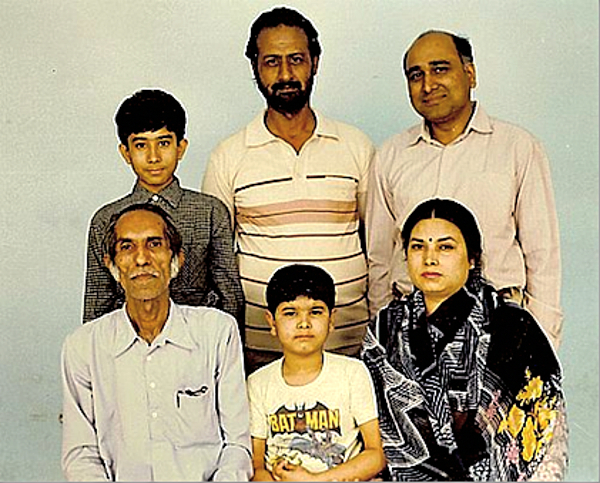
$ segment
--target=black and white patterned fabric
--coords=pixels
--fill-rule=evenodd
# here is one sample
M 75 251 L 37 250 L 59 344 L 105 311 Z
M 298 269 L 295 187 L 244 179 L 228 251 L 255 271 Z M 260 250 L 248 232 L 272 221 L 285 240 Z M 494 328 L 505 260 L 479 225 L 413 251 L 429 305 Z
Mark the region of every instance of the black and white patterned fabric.
M 564 399 L 561 387 L 561 368 L 549 341 L 535 319 L 525 310 L 499 297 L 492 287 L 480 281 L 462 289 L 443 303 L 432 315 L 427 316 L 422 292 L 418 291 L 393 302 L 379 313 L 376 323 L 366 335 L 362 356 L 374 380 L 380 414 L 380 424 L 390 479 L 402 481 L 447 480 L 513 480 L 531 479 L 551 443 L 556 421 L 564 419 Z

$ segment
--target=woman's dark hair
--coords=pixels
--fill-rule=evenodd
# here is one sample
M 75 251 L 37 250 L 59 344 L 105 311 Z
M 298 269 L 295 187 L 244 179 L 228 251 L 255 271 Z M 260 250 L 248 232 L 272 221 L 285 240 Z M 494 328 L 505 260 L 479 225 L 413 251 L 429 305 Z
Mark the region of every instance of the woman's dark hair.
M 128 139 L 130 135 L 145 132 L 153 132 L 165 128 L 175 134 L 178 143 L 184 139 L 186 126 L 186 113 L 179 101 L 171 94 L 161 90 L 144 89 L 136 92 L 131 96 L 125 99 L 119 107 L 115 116 L 118 137 L 123 145 L 128 146 Z
M 299 28 L 305 33 L 308 40 L 308 47 L 311 58 L 319 57 L 321 53 L 321 47 L 318 38 L 318 32 L 309 20 L 297 11 L 286 7 L 279 7 L 263 13 L 255 20 L 251 27 L 249 39 L 247 43 L 245 54 L 247 58 L 251 61 L 254 66 L 258 57 L 258 49 L 257 40 L 259 35 L 264 29 L 275 28 L 282 25 Z
M 114 262 L 116 254 L 117 237 L 116 234 L 116 226 L 120 218 L 127 213 L 135 211 L 146 211 L 154 213 L 160 216 L 163 220 L 165 224 L 165 237 L 167 240 L 173 256 L 177 256 L 182 251 L 182 239 L 173 219 L 169 216 L 167 212 L 157 205 L 147 203 L 131 205 L 122 210 L 111 217 L 105 232 L 103 242 L 103 249 L 104 255 L 108 255 L 111 262 Z
M 473 213 L 464 205 L 452 199 L 447 199 L 433 198 L 425 201 L 416 206 L 406 219 L 403 225 L 401 233 L 402 243 L 405 255 L 407 252 L 411 234 L 416 224 L 422 220 L 434 218 L 443 219 L 455 225 L 460 231 L 465 241 L 468 257 L 473 263 L 476 268 L 481 268 L 482 260 L 482 236 L 476 219 Z
M 293 264 L 279 268 L 271 277 L 268 283 L 266 294 L 268 309 L 274 317 L 277 309 L 281 303 L 294 301 L 298 296 L 305 296 L 312 299 L 324 302 L 331 313 L 335 305 L 335 284 L 333 278 L 323 269 L 317 266 L 305 264 Z

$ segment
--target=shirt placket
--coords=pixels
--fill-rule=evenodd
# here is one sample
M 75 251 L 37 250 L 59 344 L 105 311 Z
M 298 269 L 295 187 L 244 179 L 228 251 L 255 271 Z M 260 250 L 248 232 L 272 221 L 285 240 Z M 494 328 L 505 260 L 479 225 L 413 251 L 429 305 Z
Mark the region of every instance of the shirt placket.
M 158 355 L 158 347 L 153 345 L 148 347 L 145 355 L 144 370 L 144 375 L 147 398 L 147 420 L 148 420 L 151 466 L 154 467 L 154 462 L 161 460 L 157 454 L 157 443 L 160 442 L 163 431 L 162 427 L 165 415 L 162 413 L 160 405 L 159 392 L 161 390 L 159 377 L 160 363 Z
M 436 185 L 435 196 L 443 198 L 446 197 L 451 196 L 454 191 L 453 186 L 457 175 L 460 176 L 460 174 L 455 172 L 457 168 L 456 164 L 453 161 L 454 145 L 452 144 L 446 146 L 439 146 L 438 167 L 438 173 Z M 464 173 L 463 176 L 468 176 L 468 173 Z
M 308 196 L 308 189 L 306 181 L 306 146 L 310 141 L 309 139 L 297 154 L 291 146 L 287 145 L 288 149 L 289 161 L 292 167 L 292 174 L 294 191 L 293 195 L 299 199 L 306 199 Z

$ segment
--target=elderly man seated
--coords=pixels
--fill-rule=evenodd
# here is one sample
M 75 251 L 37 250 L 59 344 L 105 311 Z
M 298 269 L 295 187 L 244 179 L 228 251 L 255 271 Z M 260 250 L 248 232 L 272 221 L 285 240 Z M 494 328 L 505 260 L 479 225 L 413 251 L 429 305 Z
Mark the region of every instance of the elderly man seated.
M 106 265 L 125 291 L 125 306 L 80 327 L 67 337 L 63 347 L 62 366 L 64 412 L 62 467 L 67 480 L 165 481 L 203 480 L 238 481 L 247 480 L 251 475 L 249 421 L 239 333 L 233 317 L 214 308 L 178 306 L 169 298 L 169 283 L 176 275 L 184 261 L 180 235 L 172 220 L 162 209 L 154 205 L 134 205 L 113 216 L 107 230 L 104 246 Z

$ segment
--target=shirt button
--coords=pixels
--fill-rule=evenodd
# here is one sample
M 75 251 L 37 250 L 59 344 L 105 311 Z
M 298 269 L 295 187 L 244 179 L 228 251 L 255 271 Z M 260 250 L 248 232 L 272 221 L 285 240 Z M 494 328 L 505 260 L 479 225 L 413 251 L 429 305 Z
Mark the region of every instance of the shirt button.
M 156 386 L 157 385 L 153 382 L 152 382 L 149 384 L 150 388 L 154 389 Z
M 154 194 L 151 199 L 153 200 L 151 201 L 158 202 L 159 198 L 157 194 Z
M 152 418 L 156 419 L 158 416 L 157 412 L 154 412 L 150 415 L 152 415 Z
M 152 360 L 152 356 L 147 356 L 146 360 L 149 362 Z

